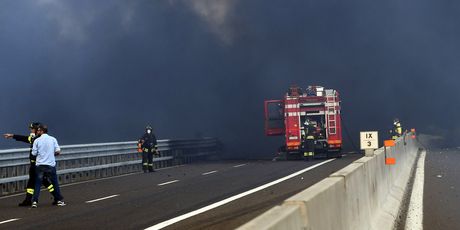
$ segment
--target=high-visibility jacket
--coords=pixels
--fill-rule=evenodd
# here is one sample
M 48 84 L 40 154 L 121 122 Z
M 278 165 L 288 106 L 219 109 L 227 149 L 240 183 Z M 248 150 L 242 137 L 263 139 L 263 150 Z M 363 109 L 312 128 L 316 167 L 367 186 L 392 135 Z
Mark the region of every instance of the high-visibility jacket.
M 393 127 L 392 134 L 392 139 L 395 140 L 399 137 L 402 136 L 402 127 L 400 122 L 396 122 Z
M 402 127 L 400 122 L 398 122 L 394 124 L 394 132 L 396 135 L 401 136 L 402 134 Z

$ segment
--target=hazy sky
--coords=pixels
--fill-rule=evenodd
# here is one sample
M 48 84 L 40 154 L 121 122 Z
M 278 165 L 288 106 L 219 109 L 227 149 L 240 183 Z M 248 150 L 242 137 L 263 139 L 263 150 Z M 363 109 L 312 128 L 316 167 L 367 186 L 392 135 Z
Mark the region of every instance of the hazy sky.
M 344 120 L 356 143 L 359 130 L 378 130 L 383 132 L 390 128 L 394 117 L 399 117 L 407 128 L 415 127 L 422 132 L 450 137 L 452 143 L 458 143 L 460 110 L 458 93 L 460 61 L 460 1 L 402 0 L 373 1 L 365 0 L 336 1 L 328 0 L 206 0 L 132 1 L 0 0 L 0 132 L 26 133 L 29 121 L 41 121 L 49 124 L 51 133 L 64 144 L 135 140 L 143 133 L 145 125 L 152 124 L 159 138 L 187 138 L 201 135 L 219 137 L 233 154 L 271 155 L 282 139 L 265 137 L 263 130 L 263 100 L 280 98 L 291 84 L 306 85 L 321 85 L 339 90 L 342 96 Z M 24 146 L 2 138 L 0 148 Z

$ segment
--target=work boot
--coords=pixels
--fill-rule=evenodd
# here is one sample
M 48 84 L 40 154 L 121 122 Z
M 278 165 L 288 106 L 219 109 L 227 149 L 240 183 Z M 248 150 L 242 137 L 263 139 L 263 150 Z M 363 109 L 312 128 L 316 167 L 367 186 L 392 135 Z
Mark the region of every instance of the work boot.
M 59 200 L 54 199 L 54 202 L 53 200 L 52 205 L 58 205 L 59 201 L 63 200 L 64 198 L 62 195 Z
M 27 206 L 27 207 L 32 205 L 32 195 L 28 193 L 27 192 L 26 197 L 22 202 L 17 205 L 21 207 Z
M 26 200 L 25 198 L 25 200 L 18 204 L 18 206 L 23 207 L 27 206 L 27 207 L 31 205 L 32 204 L 31 200 Z

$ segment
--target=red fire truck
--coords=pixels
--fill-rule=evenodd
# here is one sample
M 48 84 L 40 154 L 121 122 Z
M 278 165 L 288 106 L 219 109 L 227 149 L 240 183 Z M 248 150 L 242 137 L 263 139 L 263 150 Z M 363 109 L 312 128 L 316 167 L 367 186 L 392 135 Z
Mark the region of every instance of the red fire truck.
M 313 123 L 316 128 L 315 156 L 340 157 L 340 153 L 342 146 L 342 133 L 340 109 L 341 111 L 339 94 L 336 90 L 330 89 L 326 89 L 321 86 L 309 86 L 304 90 L 296 86 L 291 86 L 283 100 L 271 100 L 265 101 L 265 132 L 267 136 L 285 135 L 285 143 L 280 149 L 279 154 L 286 154 L 286 159 L 295 156 L 303 156 L 303 150 L 305 143 L 305 131 L 306 121 Z

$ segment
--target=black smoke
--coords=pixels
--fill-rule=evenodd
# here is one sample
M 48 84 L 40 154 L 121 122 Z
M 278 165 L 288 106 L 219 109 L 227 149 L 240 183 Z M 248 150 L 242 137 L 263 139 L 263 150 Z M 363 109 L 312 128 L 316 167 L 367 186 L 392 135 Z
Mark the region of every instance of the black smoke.
M 343 115 L 348 129 L 356 143 L 359 130 L 378 130 L 384 133 L 390 128 L 394 117 L 400 118 L 406 128 L 416 127 L 420 132 L 443 136 L 451 144 L 459 144 L 455 137 L 460 134 L 460 126 L 456 120 L 460 115 L 458 90 L 460 61 L 458 14 L 460 3 L 452 1 L 402 1 L 392 0 L 379 2 L 359 0 L 345 1 L 251 1 L 207 0 L 185 1 L 178 0 L 162 1 L 24 1 L 5 0 L 0 3 L 0 132 L 27 133 L 26 124 L 31 121 L 41 121 L 48 124 L 51 132 L 64 144 L 105 142 L 134 140 L 140 136 L 146 124 L 151 124 L 160 139 L 211 136 L 219 137 L 227 147 L 228 154 L 239 156 L 271 156 L 283 139 L 265 137 L 263 131 L 263 100 L 280 98 L 290 85 L 320 85 L 340 90 L 343 102 Z M 20 146 L 11 141 L 1 140 L 0 148 Z

